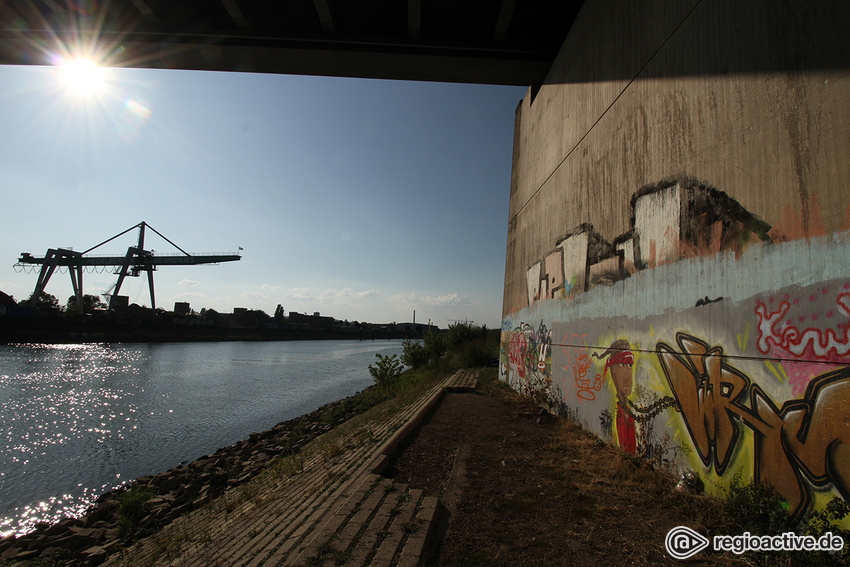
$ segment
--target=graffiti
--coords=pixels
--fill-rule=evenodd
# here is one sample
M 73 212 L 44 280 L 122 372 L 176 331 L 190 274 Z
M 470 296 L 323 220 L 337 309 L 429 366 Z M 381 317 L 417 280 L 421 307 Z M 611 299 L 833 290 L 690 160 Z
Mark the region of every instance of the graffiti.
M 511 369 L 517 372 L 518 379 L 513 386 L 524 394 L 547 392 L 551 383 L 551 358 L 550 354 L 551 344 L 550 332 L 542 322 L 536 331 L 529 324 L 521 323 L 511 334 L 508 360 Z
M 572 375 L 576 388 L 576 394 L 580 401 L 592 401 L 596 399 L 596 393 L 601 390 L 603 381 L 601 375 L 597 373 L 591 377 L 592 358 L 585 345 L 587 334 L 564 335 L 562 350 L 566 356 L 567 365 L 561 364 L 562 370 Z M 575 346 L 576 340 L 580 346 Z
M 504 319 L 502 323 L 502 331 L 505 332 L 510 332 L 513 328 L 513 324 L 511 320 L 509 319 Z
M 640 271 L 683 259 L 715 255 L 728 250 L 739 256 L 750 246 L 774 239 L 778 241 L 786 237 L 786 232 L 774 231 L 727 194 L 694 179 L 679 178 L 644 187 L 634 195 L 631 202 L 632 214 L 630 230 L 609 242 L 585 222 L 555 244 L 555 248 L 529 267 L 526 274 L 528 306 L 540 300 L 560 298 L 570 299 L 599 285 L 611 285 Z M 707 297 L 697 302 L 697 306 L 715 302 L 723 298 L 711 300 Z
M 601 354 L 593 353 L 592 358 L 605 359 L 603 377 L 610 373 L 616 394 L 616 411 L 613 416 L 605 409 L 599 418 L 604 432 L 616 430 L 618 445 L 630 455 L 646 457 L 655 451 L 650 441 L 652 437 L 653 420 L 660 412 L 674 404 L 673 398 L 666 397 L 659 399 L 656 394 L 639 385 L 633 388 L 633 370 L 635 358 L 628 341 L 620 339 L 615 341 Z M 634 390 L 639 401 L 637 405 L 630 398 Z
M 767 354 L 770 350 L 769 344 L 772 343 L 786 351 L 798 357 L 803 356 L 809 349 L 809 355 L 824 360 L 829 359 L 830 355 L 844 356 L 850 352 L 850 325 L 845 325 L 843 337 L 838 337 L 834 330 L 829 328 L 824 331 L 814 328 L 800 329 L 790 319 L 780 327 L 782 320 L 787 314 L 791 306 L 788 301 L 784 301 L 779 304 L 779 309 L 771 313 L 767 313 L 767 306 L 761 302 L 757 304 L 755 312 L 759 320 L 758 324 L 759 336 L 757 344 L 758 348 L 763 354 Z M 837 298 L 837 303 L 839 310 L 850 317 L 850 293 L 840 293 Z
M 698 307 L 721 301 L 724 297 L 719 297 L 713 300 L 708 298 L 706 295 L 703 299 L 697 300 L 695 306 Z
M 613 342 L 605 352 L 600 355 L 594 354 L 595 358 L 606 359 L 603 375 L 607 375 L 610 369 L 611 378 L 615 388 L 617 401 L 617 407 L 615 416 L 615 425 L 619 446 L 630 455 L 637 455 L 637 435 L 636 422 L 632 413 L 628 411 L 628 397 L 632 392 L 632 368 L 634 364 L 634 356 L 627 340 L 618 340 Z
M 691 440 L 703 465 L 714 468 L 720 477 L 727 471 L 741 439 L 743 424 L 753 432 L 753 454 L 755 477 L 759 482 L 771 484 L 787 501 L 794 516 L 801 516 L 812 503 L 809 485 L 820 488 L 832 486 L 846 499 L 850 497 L 850 368 L 844 368 L 819 375 L 810 382 L 803 397 L 786 401 L 781 408 L 756 384 L 752 384 L 749 377 L 726 362 L 721 346 L 709 347 L 706 342 L 685 333 L 677 333 L 678 350 L 663 342 L 656 343 L 657 354 Z
M 512 333 L 510 343 L 510 361 L 511 367 L 518 372 L 520 378 L 524 378 L 526 370 L 525 360 L 526 354 L 527 343 L 525 334 L 522 331 L 517 333 Z
M 773 298 L 757 302 L 755 309 L 759 334 L 756 344 L 759 352 L 779 358 L 796 360 L 783 365 L 794 396 L 801 393 L 815 376 L 850 361 L 850 325 L 846 320 L 837 324 L 838 332 L 834 328 L 818 329 L 818 319 L 822 323 L 833 321 L 836 314 L 850 315 L 850 293 L 840 292 L 834 299 L 837 309 L 830 308 L 824 313 L 812 313 L 811 309 L 803 310 L 800 305 L 803 298 L 786 295 L 774 312 L 767 305 L 774 302 Z M 822 287 L 819 294 L 809 294 L 809 305 L 830 292 L 829 288 Z M 844 289 L 850 289 L 850 283 L 844 283 Z M 802 326 L 807 320 L 809 324 Z
M 610 412 L 605 408 L 600 414 L 599 418 L 600 422 L 600 426 L 602 431 L 605 438 L 610 440 L 612 436 L 613 428 L 613 418 Z

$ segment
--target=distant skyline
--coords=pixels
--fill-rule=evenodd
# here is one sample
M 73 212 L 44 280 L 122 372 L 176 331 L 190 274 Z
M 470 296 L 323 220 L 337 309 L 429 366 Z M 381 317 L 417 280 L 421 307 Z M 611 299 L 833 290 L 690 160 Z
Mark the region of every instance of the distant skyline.
M 144 220 L 187 252 L 240 252 L 243 260 L 214 266 L 163 267 L 154 274 L 157 306 L 171 310 L 177 300 L 227 313 L 239 306 L 272 314 L 278 304 L 291 311 L 380 323 L 412 321 L 446 326 L 455 319 L 499 328 L 501 319 L 514 114 L 526 88 L 274 75 L 133 69 L 107 69 L 100 89 L 91 93 L 67 83 L 58 67 L 0 66 L 0 163 L 4 216 L 0 231 L 0 289 L 21 301 L 31 294 L 38 275 L 17 272 L 12 268 L 22 251 L 41 257 L 48 248 L 69 247 L 83 251 Z M 121 291 L 133 303 L 150 305 L 146 277 L 126 279 Z M 84 274 L 84 293 L 102 294 L 118 277 L 108 272 Z M 73 292 L 68 273 L 56 273 L 47 288 L 63 305 Z M 123 255 L 137 237 L 135 230 L 98 249 L 98 253 Z M 179 251 L 150 231 L 144 247 L 165 254 Z

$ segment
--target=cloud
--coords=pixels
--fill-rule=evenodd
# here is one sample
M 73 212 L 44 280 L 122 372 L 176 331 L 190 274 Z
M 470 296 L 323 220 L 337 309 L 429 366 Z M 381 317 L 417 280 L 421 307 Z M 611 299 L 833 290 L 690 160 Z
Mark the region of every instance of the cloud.
M 180 281 L 179 280 L 178 285 L 191 286 L 195 286 L 200 284 L 200 282 L 198 281 L 184 279 Z
M 327 290 L 322 292 L 319 297 L 319 300 L 325 303 L 332 303 L 341 301 L 347 299 L 362 299 L 370 297 L 375 297 L 379 295 L 378 291 L 374 289 L 356 292 L 352 291 L 349 287 L 341 290 Z
M 182 293 L 175 295 L 175 299 L 186 300 L 205 300 L 207 296 L 203 293 L 197 292 L 185 292 L 187 293 Z
M 241 295 L 242 298 L 249 299 L 253 299 L 266 300 L 270 297 L 266 294 L 261 292 L 243 292 Z
M 390 301 L 403 305 L 418 306 L 432 306 L 436 307 L 445 306 L 455 306 L 467 304 L 469 297 L 465 295 L 454 293 L 447 294 L 436 297 L 427 296 L 423 297 L 417 292 L 410 293 L 402 293 L 391 296 Z
M 313 296 L 309 292 L 309 288 L 293 288 L 293 290 L 285 294 L 285 297 L 289 298 L 302 299 L 313 299 Z
M 459 305 L 464 303 L 468 300 L 468 296 L 462 296 L 457 293 L 450 293 L 452 294 L 443 295 L 433 299 L 433 305 Z

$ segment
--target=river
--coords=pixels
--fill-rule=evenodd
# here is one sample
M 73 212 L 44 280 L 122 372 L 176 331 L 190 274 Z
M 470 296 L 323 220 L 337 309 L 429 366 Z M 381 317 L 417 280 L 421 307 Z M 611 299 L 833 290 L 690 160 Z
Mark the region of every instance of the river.
M 373 383 L 367 367 L 376 361 L 375 354 L 401 354 L 401 341 L 321 341 L 55 345 L 38 344 L 0 345 L 0 535 L 28 532 L 38 522 L 53 522 L 64 516 L 80 515 L 100 493 L 138 477 L 161 472 L 247 437 L 251 432 L 260 431 L 361 390 Z

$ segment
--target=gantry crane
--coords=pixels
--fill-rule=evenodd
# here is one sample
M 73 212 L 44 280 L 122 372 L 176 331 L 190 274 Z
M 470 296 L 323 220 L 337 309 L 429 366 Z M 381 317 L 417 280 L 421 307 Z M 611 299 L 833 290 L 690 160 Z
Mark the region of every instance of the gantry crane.
M 109 266 L 120 267 L 116 272 L 118 279 L 110 296 L 108 309 L 110 313 L 114 312 L 117 297 L 125 277 L 129 275 L 135 277 L 147 271 L 153 313 L 156 313 L 153 273 L 159 265 L 199 265 L 241 260 L 240 254 L 194 255 L 187 253 L 144 221 L 83 252 L 60 248 L 48 250 L 44 257 L 34 257 L 28 253 L 22 253 L 15 266 L 32 265 L 42 265 L 32 298 L 35 302 L 45 288 L 56 267 L 68 267 L 79 313 L 83 314 L 83 289 L 82 276 L 83 268 Z M 86 256 L 89 252 L 137 228 L 139 229 L 138 246 L 130 246 L 124 256 Z M 156 255 L 151 251 L 144 249 L 145 229 L 150 229 L 182 253 L 178 254 Z

